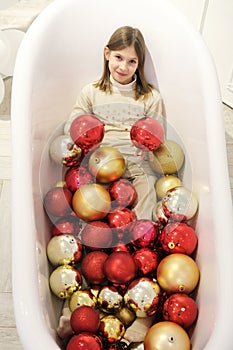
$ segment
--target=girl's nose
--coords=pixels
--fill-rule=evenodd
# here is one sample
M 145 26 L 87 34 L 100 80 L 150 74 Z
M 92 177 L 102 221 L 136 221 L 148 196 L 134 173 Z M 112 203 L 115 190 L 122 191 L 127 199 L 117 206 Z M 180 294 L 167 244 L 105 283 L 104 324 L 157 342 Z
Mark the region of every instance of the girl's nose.
M 127 62 L 123 61 L 122 61 L 120 65 L 120 69 L 123 71 L 127 69 Z

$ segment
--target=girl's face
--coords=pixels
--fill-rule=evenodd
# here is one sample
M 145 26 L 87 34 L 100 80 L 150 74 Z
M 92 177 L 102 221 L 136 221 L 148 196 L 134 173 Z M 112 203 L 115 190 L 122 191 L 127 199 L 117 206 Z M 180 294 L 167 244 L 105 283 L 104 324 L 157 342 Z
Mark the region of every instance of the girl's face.
M 108 62 L 108 64 L 109 70 L 114 80 L 115 80 L 121 84 L 127 84 L 133 81 L 133 77 L 138 67 L 138 58 L 135 50 L 133 46 L 130 46 L 126 48 L 121 50 L 111 50 L 107 47 L 105 47 L 104 52 L 105 57 Z

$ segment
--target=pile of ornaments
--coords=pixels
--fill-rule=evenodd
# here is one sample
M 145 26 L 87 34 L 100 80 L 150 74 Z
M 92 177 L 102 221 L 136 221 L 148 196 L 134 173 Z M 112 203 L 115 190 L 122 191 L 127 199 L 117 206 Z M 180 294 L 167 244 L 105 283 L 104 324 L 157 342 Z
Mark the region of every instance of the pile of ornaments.
M 47 257 L 53 267 L 49 281 L 52 293 L 64 301 L 64 307 L 57 333 L 62 339 L 64 349 L 69 350 L 89 349 L 93 350 L 128 349 L 148 350 L 159 349 L 187 350 L 191 348 L 190 335 L 195 323 L 198 312 L 195 297 L 200 276 L 199 269 L 195 261 L 195 253 L 198 241 L 195 230 L 190 223 L 195 216 L 198 208 L 198 202 L 194 194 L 183 186 L 177 174 L 184 162 L 184 152 L 176 142 L 164 139 L 164 130 L 158 122 L 148 117 L 140 119 L 132 126 L 130 135 L 133 143 L 139 150 L 152 152 L 151 165 L 158 177 L 155 188 L 159 200 L 153 212 L 153 220 L 137 219 L 132 207 L 137 199 L 137 193 L 132 183 L 123 178 L 126 165 L 123 155 L 114 147 L 100 147 L 104 134 L 104 125 L 95 115 L 81 115 L 74 120 L 70 129 L 70 136 L 60 135 L 53 140 L 50 146 L 50 155 L 53 161 L 63 167 L 63 179 L 48 191 L 44 198 L 44 207 L 51 224 L 51 237 L 47 246 Z

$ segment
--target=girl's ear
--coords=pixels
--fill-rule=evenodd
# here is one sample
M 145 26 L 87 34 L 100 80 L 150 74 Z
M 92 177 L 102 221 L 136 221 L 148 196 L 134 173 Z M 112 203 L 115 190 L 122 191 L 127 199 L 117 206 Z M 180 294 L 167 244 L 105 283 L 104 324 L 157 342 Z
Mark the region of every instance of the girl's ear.
M 110 49 L 106 46 L 104 48 L 104 56 L 107 61 L 109 60 L 110 53 Z

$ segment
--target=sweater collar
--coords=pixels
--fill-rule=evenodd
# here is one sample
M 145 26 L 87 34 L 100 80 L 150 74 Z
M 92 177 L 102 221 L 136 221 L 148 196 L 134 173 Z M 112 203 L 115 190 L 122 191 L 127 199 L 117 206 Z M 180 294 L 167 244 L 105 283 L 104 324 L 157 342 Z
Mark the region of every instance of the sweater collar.
M 134 80 L 128 84 L 121 84 L 115 80 L 114 80 L 112 76 L 110 74 L 110 80 L 113 86 L 114 86 L 120 90 L 121 91 L 131 91 L 135 89 L 136 81 L 137 77 L 135 73 L 134 78 Z

